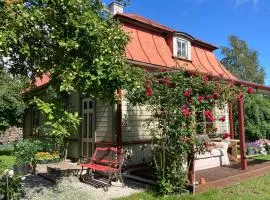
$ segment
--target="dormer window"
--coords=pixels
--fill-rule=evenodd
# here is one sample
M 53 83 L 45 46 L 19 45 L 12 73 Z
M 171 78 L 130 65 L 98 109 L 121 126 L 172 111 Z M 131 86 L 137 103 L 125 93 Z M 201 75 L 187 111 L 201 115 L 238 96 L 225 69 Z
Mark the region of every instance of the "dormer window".
M 173 47 L 174 57 L 189 60 L 191 60 L 191 44 L 188 38 L 184 37 L 181 35 L 175 35 L 173 39 Z
M 177 39 L 177 57 L 187 58 L 188 52 L 188 42 L 185 40 L 178 38 Z

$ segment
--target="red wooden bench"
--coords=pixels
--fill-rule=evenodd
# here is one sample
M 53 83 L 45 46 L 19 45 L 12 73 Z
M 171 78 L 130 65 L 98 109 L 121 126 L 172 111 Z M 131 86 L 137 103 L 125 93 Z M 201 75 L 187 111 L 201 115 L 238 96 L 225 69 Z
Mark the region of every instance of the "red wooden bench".
M 121 170 L 123 162 L 124 162 L 125 154 L 124 150 L 114 147 L 103 147 L 105 148 L 97 147 L 95 151 L 90 161 L 91 162 L 80 164 L 82 168 L 80 175 L 80 179 L 83 180 L 87 178 L 88 179 L 98 181 L 102 183 L 103 185 L 104 190 L 107 191 L 109 186 L 111 185 L 111 181 L 115 178 L 120 180 L 122 182 L 122 186 L 124 186 Z M 97 179 L 94 178 L 94 173 L 97 173 L 96 172 L 104 174 L 107 176 L 107 180 L 106 178 L 105 181 L 101 181 Z M 86 175 L 82 175 L 83 170 L 87 170 Z

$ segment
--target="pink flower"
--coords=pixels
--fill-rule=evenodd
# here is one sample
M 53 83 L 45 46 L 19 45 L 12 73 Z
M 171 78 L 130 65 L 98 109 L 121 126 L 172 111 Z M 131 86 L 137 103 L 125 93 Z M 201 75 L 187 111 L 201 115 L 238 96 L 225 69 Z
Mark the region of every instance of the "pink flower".
M 253 88 L 252 87 L 248 87 L 247 93 L 250 94 L 254 93 L 253 92 Z
M 228 133 L 224 133 L 222 136 L 222 139 L 226 139 L 230 137 L 232 135 Z
M 224 122 L 226 118 L 225 116 L 221 116 L 221 118 L 220 116 L 218 120 L 222 122 Z
M 244 95 L 241 91 L 241 94 L 240 92 L 237 98 L 238 101 L 242 100 L 244 96 Z
M 159 78 L 159 83 L 164 84 L 165 84 L 169 87 L 173 87 L 174 85 L 174 84 L 171 79 L 171 77 L 164 77 L 160 79 Z
M 197 99 L 200 103 L 201 102 L 204 100 L 204 97 L 202 96 L 198 96 Z
M 153 95 L 153 93 L 152 89 L 150 85 L 150 81 L 146 81 L 145 90 L 146 96 L 148 96 L 149 97 Z
M 219 98 L 220 96 L 220 94 L 217 90 L 215 93 L 214 91 L 213 97 L 215 98 Z
M 209 80 L 209 79 L 206 75 L 203 79 L 205 84 L 207 84 Z
M 190 97 L 192 93 L 192 88 L 189 88 L 185 90 L 183 94 L 185 97 Z
M 183 105 L 180 109 L 182 114 L 186 117 L 190 117 L 191 116 L 191 112 L 189 108 L 185 105 Z
M 214 122 L 214 119 L 213 114 L 211 110 L 206 110 L 205 109 L 204 114 L 206 118 L 209 122 Z

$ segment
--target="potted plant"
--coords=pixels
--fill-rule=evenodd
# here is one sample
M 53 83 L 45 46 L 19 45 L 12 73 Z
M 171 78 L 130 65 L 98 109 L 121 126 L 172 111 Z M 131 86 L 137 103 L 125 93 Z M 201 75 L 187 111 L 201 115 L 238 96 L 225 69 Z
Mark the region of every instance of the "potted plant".
M 259 146 L 257 142 L 255 141 L 256 142 L 251 142 L 247 143 L 247 155 L 253 155 L 257 154 Z
M 32 168 L 32 172 L 35 172 L 36 163 L 35 154 L 40 150 L 41 146 L 41 142 L 37 140 L 25 139 L 20 141 L 15 145 L 14 152 L 15 153 L 13 153 L 16 158 L 16 163 L 14 167 L 15 172 L 18 174 L 27 174 Z

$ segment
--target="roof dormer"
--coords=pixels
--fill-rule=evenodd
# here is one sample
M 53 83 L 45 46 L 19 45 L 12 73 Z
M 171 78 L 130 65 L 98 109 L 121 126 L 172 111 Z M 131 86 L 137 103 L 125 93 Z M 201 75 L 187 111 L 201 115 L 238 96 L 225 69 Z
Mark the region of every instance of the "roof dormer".
M 186 34 L 182 33 L 175 33 L 173 36 L 173 57 L 181 59 L 190 60 L 191 60 L 191 42 L 193 39 L 192 37 Z

